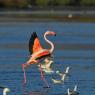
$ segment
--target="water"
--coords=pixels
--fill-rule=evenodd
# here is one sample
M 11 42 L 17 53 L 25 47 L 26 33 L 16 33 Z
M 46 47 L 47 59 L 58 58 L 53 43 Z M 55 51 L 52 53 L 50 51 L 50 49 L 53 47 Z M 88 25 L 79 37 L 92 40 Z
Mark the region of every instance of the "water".
M 65 95 L 62 93 L 66 93 L 67 88 L 71 88 L 72 89 L 77 83 L 80 95 L 95 95 L 95 23 L 82 23 L 52 22 L 33 22 L 29 23 L 1 23 L 0 26 L 0 84 L 1 84 L 11 89 L 11 91 L 9 95 L 26 95 L 22 93 L 26 93 L 35 92 L 35 93 L 31 95 L 36 95 L 37 91 L 40 95 L 43 95 L 39 93 L 44 93 L 44 95 Z M 51 80 L 51 75 L 46 75 L 46 77 L 48 81 L 51 86 L 51 88 L 47 89 L 43 88 L 44 83 L 43 82 L 40 77 L 40 73 L 36 65 L 33 65 L 28 68 L 26 72 L 27 72 L 27 80 L 28 78 L 27 84 L 24 88 L 23 83 L 23 74 L 21 66 L 21 64 L 26 62 L 28 59 L 29 54 L 28 47 L 28 42 L 32 32 L 36 31 L 38 35 L 42 45 L 46 48 L 49 48 L 47 44 L 44 40 L 43 37 L 43 33 L 48 29 L 52 29 L 50 30 L 56 31 L 57 36 L 55 37 L 51 37 L 53 36 L 48 37 L 55 45 L 54 58 L 54 62 L 53 67 L 55 70 L 59 70 L 63 72 L 67 66 L 70 66 L 70 78 L 66 79 L 64 84 L 60 84 L 54 85 Z M 0 95 L 2 95 L 2 90 L 0 90 Z

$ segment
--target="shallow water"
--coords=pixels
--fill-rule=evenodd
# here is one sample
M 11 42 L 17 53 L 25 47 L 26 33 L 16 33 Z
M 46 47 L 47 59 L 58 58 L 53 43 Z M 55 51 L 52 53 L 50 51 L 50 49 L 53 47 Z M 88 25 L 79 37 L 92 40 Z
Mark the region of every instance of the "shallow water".
M 75 84 L 77 84 L 80 95 L 95 95 L 95 24 L 93 23 L 77 23 L 57 22 L 32 22 L 30 23 L 1 23 L 0 26 L 0 84 L 10 88 L 11 90 L 10 94 L 8 95 L 25 95 L 25 93 L 32 93 L 32 95 L 64 95 L 64 93 L 66 93 L 67 88 L 73 88 Z M 26 62 L 28 58 L 29 54 L 28 47 L 28 42 L 32 32 L 36 31 L 38 35 L 42 45 L 46 48 L 49 48 L 47 44 L 44 40 L 43 37 L 43 33 L 48 29 L 52 29 L 50 30 L 56 31 L 57 36 L 55 37 L 50 36 L 49 39 L 55 44 L 54 59 L 53 69 L 57 71 L 57 69 L 63 72 L 67 66 L 70 66 L 70 76 L 66 79 L 64 84 L 58 84 L 54 85 L 51 80 L 51 75 L 46 75 L 46 78 L 51 86 L 52 87 L 48 89 L 44 88 L 43 87 L 44 84 L 40 77 L 40 73 L 36 65 L 33 65 L 28 68 L 26 72 L 27 72 L 27 85 L 23 86 L 23 74 L 21 66 L 21 64 Z M 0 95 L 2 95 L 2 90 L 0 90 Z

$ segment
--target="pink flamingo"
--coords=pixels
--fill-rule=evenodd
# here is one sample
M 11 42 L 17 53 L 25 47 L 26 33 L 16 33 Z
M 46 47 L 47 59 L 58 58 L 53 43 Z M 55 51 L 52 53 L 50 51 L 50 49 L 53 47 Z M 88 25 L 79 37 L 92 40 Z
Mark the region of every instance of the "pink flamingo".
M 51 47 L 50 49 L 43 49 L 41 45 L 37 35 L 36 32 L 32 32 L 34 33 L 32 34 L 30 39 L 29 42 L 29 47 L 30 57 L 28 61 L 24 64 L 22 65 L 24 73 L 24 80 L 26 84 L 26 78 L 25 71 L 24 67 L 25 68 L 32 64 L 36 64 L 39 63 L 41 71 L 41 76 L 44 81 L 49 88 L 48 84 L 45 79 L 43 75 L 43 74 L 40 62 L 42 61 L 47 57 L 51 56 L 51 55 L 53 52 L 54 48 L 54 44 L 46 38 L 46 36 L 51 35 L 56 36 L 56 33 L 52 31 L 47 31 L 46 33 L 45 31 L 44 37 L 45 41 L 52 46 Z

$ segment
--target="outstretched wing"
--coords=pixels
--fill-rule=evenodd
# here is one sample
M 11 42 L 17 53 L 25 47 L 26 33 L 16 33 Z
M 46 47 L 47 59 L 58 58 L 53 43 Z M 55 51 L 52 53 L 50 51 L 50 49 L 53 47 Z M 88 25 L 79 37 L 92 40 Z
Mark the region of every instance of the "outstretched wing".
M 33 32 L 33 33 L 30 38 L 29 43 L 29 50 L 30 54 L 35 53 L 33 52 L 37 52 L 42 49 L 42 47 L 38 38 L 36 32 Z

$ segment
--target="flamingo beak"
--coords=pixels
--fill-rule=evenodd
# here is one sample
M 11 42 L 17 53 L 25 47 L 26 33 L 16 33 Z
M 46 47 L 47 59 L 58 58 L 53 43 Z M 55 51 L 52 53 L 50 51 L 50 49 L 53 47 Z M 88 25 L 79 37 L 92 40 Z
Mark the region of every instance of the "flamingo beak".
M 51 33 L 55 36 L 56 36 L 56 33 L 54 32 Z

